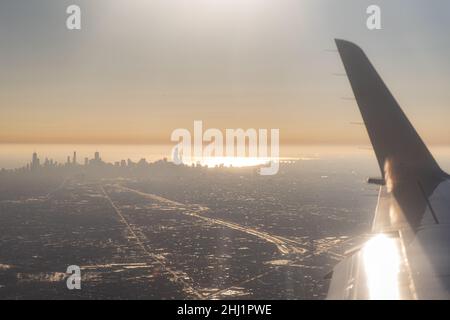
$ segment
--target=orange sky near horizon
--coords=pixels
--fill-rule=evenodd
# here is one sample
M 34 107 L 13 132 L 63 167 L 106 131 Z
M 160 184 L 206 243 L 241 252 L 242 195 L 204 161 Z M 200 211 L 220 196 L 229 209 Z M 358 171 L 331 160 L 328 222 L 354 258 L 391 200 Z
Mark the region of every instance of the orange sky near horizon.
M 365 10 L 371 1 L 352 0 L 344 3 L 328 0 L 272 0 L 224 1 L 193 0 L 188 4 L 182 0 L 162 1 L 129 0 L 126 5 L 117 0 L 79 1 L 83 14 L 82 31 L 68 31 L 65 27 L 67 1 L 44 0 L 36 3 L 20 0 L 0 4 L 0 41 L 8 44 L 0 54 L 0 143 L 137 144 L 169 144 L 172 131 L 178 128 L 193 129 L 193 120 L 203 120 L 205 128 L 280 129 L 281 144 L 368 144 L 368 138 L 363 126 L 352 124 L 361 120 L 355 101 L 341 98 L 353 96 L 347 78 L 332 75 L 344 71 L 332 40 L 337 37 L 354 41 L 362 46 L 427 144 L 450 144 L 449 118 L 450 44 L 446 31 L 450 25 L 450 4 L 442 3 L 429 8 L 419 1 L 399 2 L 379 1 L 383 11 L 383 30 L 372 32 L 365 27 Z M 412 25 L 405 16 L 415 21 Z

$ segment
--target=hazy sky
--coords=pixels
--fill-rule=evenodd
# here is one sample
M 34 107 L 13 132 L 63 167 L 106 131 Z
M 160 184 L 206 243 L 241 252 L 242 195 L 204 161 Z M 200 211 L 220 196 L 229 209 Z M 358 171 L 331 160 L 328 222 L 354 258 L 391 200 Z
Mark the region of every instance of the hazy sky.
M 400 0 L 381 1 L 347 0 L 130 0 L 61 1 L 0 0 L 0 142 L 129 143 L 170 143 L 170 133 L 177 128 L 191 128 L 194 120 L 203 120 L 206 127 L 224 128 L 279 128 L 282 142 L 319 143 L 364 143 L 368 139 L 363 127 L 349 124 L 361 120 L 355 102 L 341 99 L 352 95 L 347 79 L 332 74 L 344 72 L 337 53 L 326 50 L 335 49 L 333 38 L 343 38 L 357 42 L 364 48 L 411 120 L 428 143 L 450 143 L 450 2 L 445 0 L 424 1 Z M 82 9 L 82 31 L 68 31 L 65 26 L 66 6 L 77 3 Z M 365 25 L 366 9 L 369 4 L 379 4 L 382 9 L 382 31 L 368 31 Z

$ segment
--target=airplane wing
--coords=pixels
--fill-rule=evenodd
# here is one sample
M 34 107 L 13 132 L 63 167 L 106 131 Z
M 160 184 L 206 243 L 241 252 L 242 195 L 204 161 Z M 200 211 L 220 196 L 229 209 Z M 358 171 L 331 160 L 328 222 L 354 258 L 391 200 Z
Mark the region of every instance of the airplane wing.
M 361 48 L 350 42 L 343 40 L 336 40 L 336 44 L 377 158 L 381 173 L 379 197 L 372 228 L 372 237 L 362 246 L 351 251 L 345 259 L 334 268 L 328 296 L 329 299 L 450 299 L 450 185 L 449 176 L 443 172 L 379 75 Z

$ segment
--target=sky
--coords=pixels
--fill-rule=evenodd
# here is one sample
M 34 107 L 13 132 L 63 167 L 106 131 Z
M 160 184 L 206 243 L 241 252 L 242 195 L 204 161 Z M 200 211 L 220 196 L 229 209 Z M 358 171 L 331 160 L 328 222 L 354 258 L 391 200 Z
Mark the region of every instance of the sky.
M 70 0 L 0 0 L 0 143 L 120 143 L 128 144 L 151 143 L 169 143 L 172 130 L 179 128 L 192 129 L 194 120 L 202 120 L 206 128 L 253 128 L 280 129 L 281 143 L 304 144 L 361 144 L 369 142 L 364 127 L 350 123 L 362 121 L 355 102 L 342 97 L 353 97 L 347 78 L 333 74 L 343 73 L 343 67 L 335 49 L 333 38 L 343 38 L 357 43 L 363 48 L 425 141 L 430 144 L 450 144 L 450 36 L 450 1 L 400 0 L 381 1 L 349 0 L 99 0 L 94 1 Z M 80 5 L 82 12 L 82 31 L 69 31 L 66 27 L 66 8 L 72 4 Z M 366 7 L 374 3 L 381 7 L 382 30 L 369 31 L 366 27 Z

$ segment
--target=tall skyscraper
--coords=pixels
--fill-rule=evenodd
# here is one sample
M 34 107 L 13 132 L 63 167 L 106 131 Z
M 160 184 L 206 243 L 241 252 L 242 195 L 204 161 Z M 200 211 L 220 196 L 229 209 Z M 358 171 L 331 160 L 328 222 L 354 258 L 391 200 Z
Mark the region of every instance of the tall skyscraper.
M 77 155 L 76 151 L 74 151 L 73 156 L 73 164 L 76 165 L 77 163 Z
M 37 169 L 40 165 L 40 161 L 38 157 L 36 152 L 34 152 L 32 156 L 31 170 L 33 170 Z

